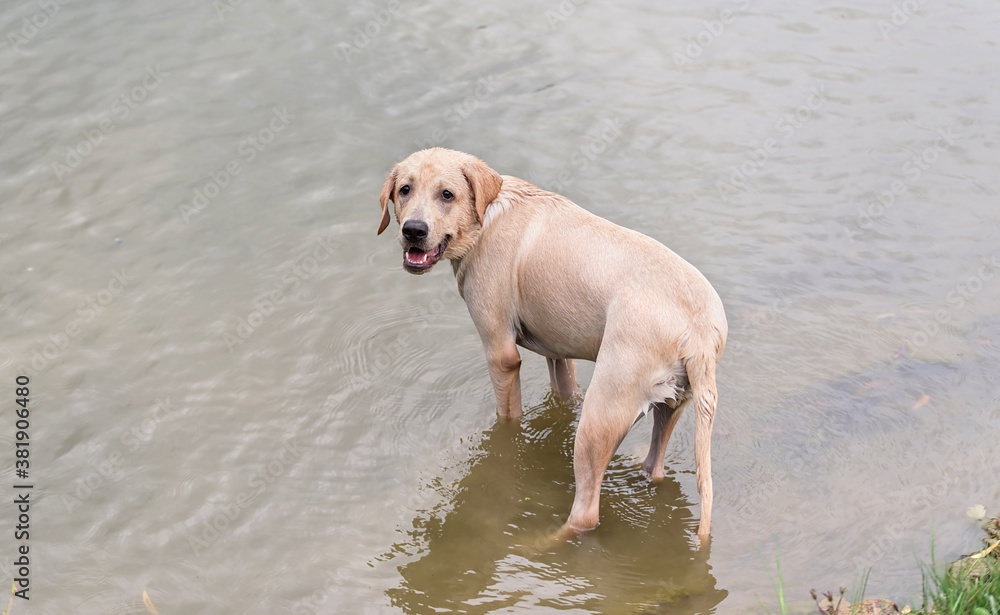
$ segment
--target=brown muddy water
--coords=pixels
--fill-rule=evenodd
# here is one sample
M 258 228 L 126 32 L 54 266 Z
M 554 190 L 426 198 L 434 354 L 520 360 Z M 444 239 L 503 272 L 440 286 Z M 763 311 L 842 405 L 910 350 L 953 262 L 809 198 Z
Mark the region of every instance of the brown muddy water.
M 159 613 L 637 613 L 739 613 L 778 607 L 770 579 L 778 552 L 789 600 L 804 612 L 810 590 L 853 585 L 870 566 L 869 594 L 907 601 L 919 591 L 919 565 L 934 544 L 940 560 L 971 550 L 980 537 L 966 507 L 1000 508 L 1000 79 L 1000 12 L 989 2 L 683 2 L 511 1 L 502 4 L 296 1 L 68 2 L 6 2 L 0 10 L 0 368 L 2 585 L 15 578 L 15 377 L 30 377 L 30 601 L 15 600 L 13 613 L 141 613 L 144 591 Z M 698 514 L 690 415 L 683 419 L 667 453 L 667 481 L 652 487 L 639 474 L 650 422 L 640 423 L 621 447 L 604 482 L 601 527 L 567 546 L 538 550 L 536 541 L 563 521 L 572 500 L 571 452 L 577 409 L 550 401 L 544 360 L 526 352 L 522 371 L 526 416 L 518 425 L 498 424 L 481 344 L 447 266 L 420 278 L 403 273 L 399 245 L 376 234 L 379 190 L 392 163 L 429 144 L 473 152 L 497 169 L 563 193 L 591 211 L 661 240 L 701 269 L 719 291 L 731 320 L 714 441 L 715 510 L 711 551 L 693 548 Z M 581 362 L 578 375 L 585 388 L 592 366 Z

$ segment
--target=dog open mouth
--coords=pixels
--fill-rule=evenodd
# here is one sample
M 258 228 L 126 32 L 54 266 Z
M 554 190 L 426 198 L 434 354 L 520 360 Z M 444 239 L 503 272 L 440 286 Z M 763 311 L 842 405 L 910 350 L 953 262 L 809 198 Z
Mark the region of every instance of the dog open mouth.
M 446 249 L 450 237 L 446 236 L 436 249 L 429 251 L 424 251 L 415 247 L 411 247 L 404 251 L 404 268 L 410 271 L 417 272 L 423 272 L 428 270 L 441 259 Z

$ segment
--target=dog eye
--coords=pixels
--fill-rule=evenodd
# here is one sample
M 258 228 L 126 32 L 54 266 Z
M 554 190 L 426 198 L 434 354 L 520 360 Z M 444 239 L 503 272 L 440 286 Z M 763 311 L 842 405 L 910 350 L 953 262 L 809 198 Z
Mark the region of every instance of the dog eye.
M 410 187 L 408 185 L 404 185 L 404 186 L 400 188 L 399 193 L 401 195 L 406 195 L 410 191 Z
M 443 196 L 444 200 L 449 201 L 453 199 L 454 197 L 453 193 L 445 189 L 442 193 L 442 198 Z

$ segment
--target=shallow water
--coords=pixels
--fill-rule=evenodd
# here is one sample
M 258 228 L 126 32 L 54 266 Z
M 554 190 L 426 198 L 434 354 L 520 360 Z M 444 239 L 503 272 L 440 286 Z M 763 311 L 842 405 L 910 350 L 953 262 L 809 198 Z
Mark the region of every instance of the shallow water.
M 966 507 L 1000 508 L 1000 375 L 999 14 L 988 2 L 925 3 L 909 15 L 891 3 L 842 3 L 824 7 L 746 0 L 666 8 L 658 2 L 506 2 L 503 8 L 446 1 L 356 4 L 303 2 L 68 3 L 50 16 L 36 3 L 7 3 L 0 10 L 0 265 L 0 373 L 2 408 L 12 403 L 16 374 L 29 374 L 32 392 L 32 601 L 15 603 L 15 613 L 144 613 L 143 590 L 160 612 L 665 612 L 759 612 L 777 602 L 769 580 L 778 552 L 789 601 L 804 606 L 810 590 L 852 585 L 871 567 L 870 595 L 914 599 L 933 531 L 939 559 L 971 551 L 980 538 Z M 601 527 L 570 545 L 539 549 L 541 538 L 564 519 L 572 499 L 571 450 L 577 408 L 549 400 L 545 361 L 526 352 L 521 376 L 527 413 L 520 425 L 498 423 L 480 342 L 447 267 L 421 278 L 403 273 L 399 245 L 376 232 L 379 190 L 392 163 L 429 144 L 474 152 L 498 170 L 561 192 L 592 211 L 662 241 L 701 269 L 721 293 L 730 322 L 714 442 L 715 509 L 711 550 L 693 549 L 698 515 L 689 415 L 683 418 L 667 452 L 667 481 L 650 487 L 639 474 L 650 422 L 640 423 L 621 447 L 604 482 Z M 13 577 L 13 535 L 4 533 L 4 579 Z M 1 439 L 13 446 L 14 422 L 7 411 Z M 15 520 L 12 497 L 3 496 L 0 519 Z M 581 362 L 578 373 L 585 388 L 592 367 Z

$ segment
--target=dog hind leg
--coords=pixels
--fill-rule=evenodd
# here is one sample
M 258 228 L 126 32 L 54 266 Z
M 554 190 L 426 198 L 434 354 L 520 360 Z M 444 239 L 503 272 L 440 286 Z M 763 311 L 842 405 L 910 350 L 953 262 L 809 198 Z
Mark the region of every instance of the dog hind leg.
M 600 492 L 604 474 L 613 455 L 633 424 L 637 410 L 644 401 L 635 393 L 641 389 L 633 382 L 626 382 L 621 373 L 616 373 L 616 368 L 603 365 L 599 361 L 584 401 L 574 446 L 574 468 L 576 491 L 569 519 L 563 529 L 579 532 L 593 529 L 598 524 Z
M 571 399 L 580 391 L 575 376 L 575 365 L 572 359 L 556 359 L 546 358 L 550 377 L 550 381 L 552 389 L 560 399 L 565 400 Z
M 664 402 L 654 403 L 652 409 L 654 421 L 649 451 L 642 465 L 643 470 L 652 482 L 660 482 L 664 477 L 664 457 L 668 442 L 684 408 L 685 401 L 677 402 L 669 400 Z

